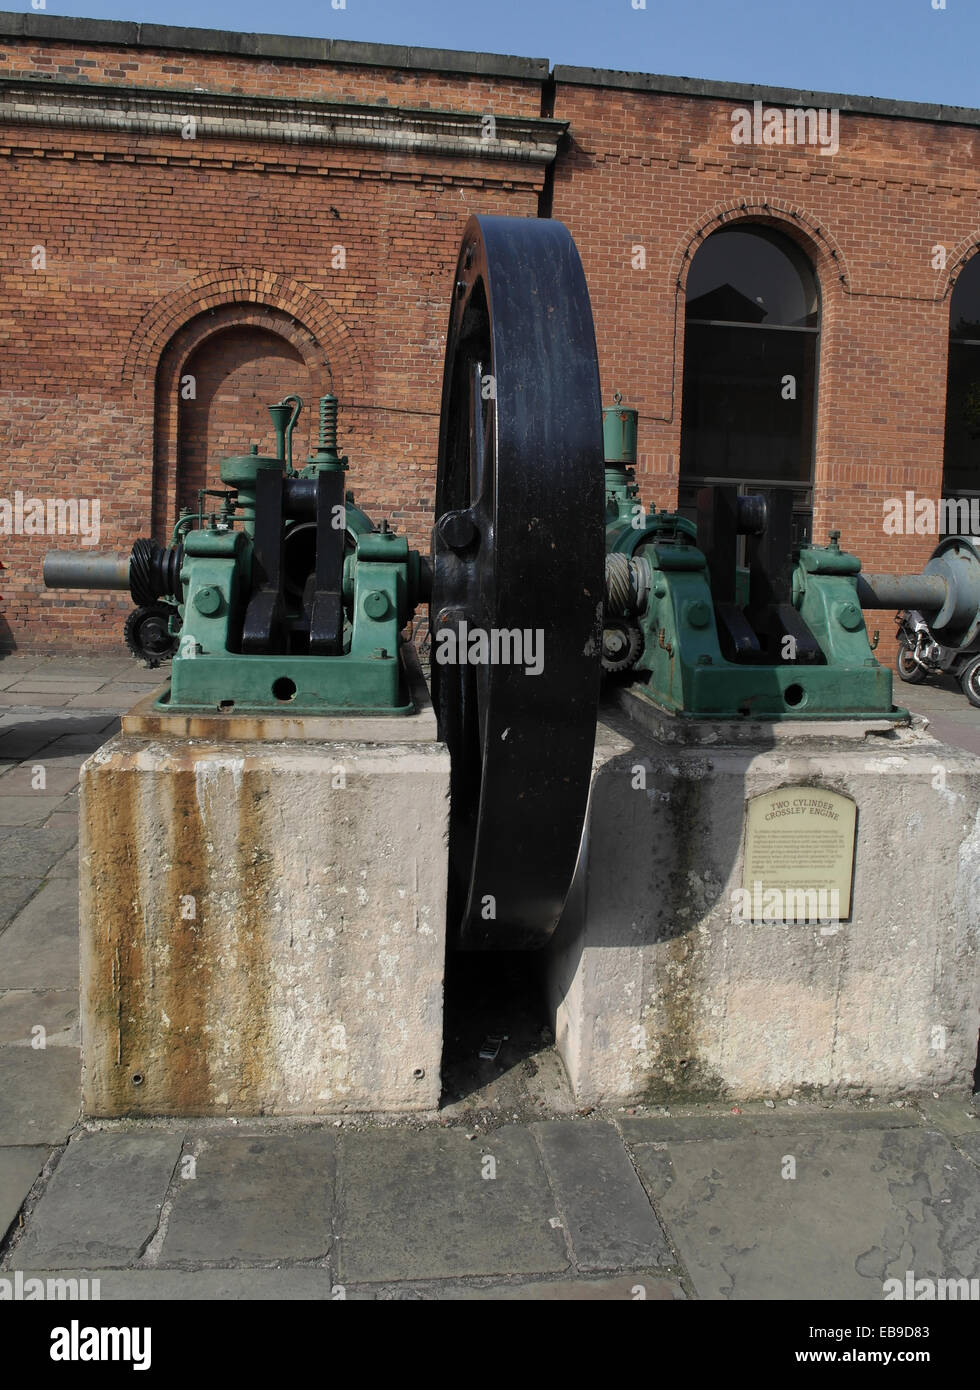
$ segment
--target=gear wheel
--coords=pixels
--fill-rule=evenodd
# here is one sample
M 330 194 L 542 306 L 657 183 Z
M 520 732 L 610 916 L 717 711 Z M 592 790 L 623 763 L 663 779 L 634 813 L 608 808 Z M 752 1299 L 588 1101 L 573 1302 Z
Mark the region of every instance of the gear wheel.
M 607 620 L 603 627 L 601 664 L 603 671 L 610 673 L 621 673 L 633 668 L 643 649 L 643 640 L 641 632 L 635 624 L 624 621 Z
M 134 656 L 143 661 L 150 670 L 158 667 L 162 661 L 173 656 L 178 646 L 178 638 L 169 633 L 169 619 L 177 611 L 171 606 L 160 602 L 136 608 L 127 618 L 124 628 L 124 637 L 127 645 Z

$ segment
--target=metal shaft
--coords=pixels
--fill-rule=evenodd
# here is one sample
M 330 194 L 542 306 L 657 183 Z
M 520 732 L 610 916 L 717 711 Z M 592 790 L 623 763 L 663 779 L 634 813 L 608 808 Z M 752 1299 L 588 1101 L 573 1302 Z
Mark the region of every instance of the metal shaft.
M 941 575 L 862 574 L 857 577 L 857 591 L 861 606 L 866 609 L 912 609 L 924 612 L 938 612 L 946 603 L 948 595 L 948 584 Z
M 130 554 L 84 554 L 80 552 L 61 552 L 53 551 L 46 554 L 43 565 L 43 578 L 46 587 L 51 588 L 128 591 L 130 587 Z

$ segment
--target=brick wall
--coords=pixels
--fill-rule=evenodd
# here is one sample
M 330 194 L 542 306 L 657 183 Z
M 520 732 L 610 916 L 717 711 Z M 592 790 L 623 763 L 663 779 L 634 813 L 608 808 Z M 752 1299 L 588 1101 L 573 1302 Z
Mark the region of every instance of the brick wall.
M 733 145 L 732 108 L 752 104 L 562 82 L 559 68 L 553 114 L 571 125 L 573 145 L 555 171 L 553 211 L 575 234 L 587 274 L 597 327 L 604 400 L 617 388 L 639 411 L 639 471 L 644 499 L 671 508 L 677 496 L 684 331 L 684 285 L 692 256 L 710 230 L 740 218 L 776 227 L 803 246 L 820 279 L 822 310 L 814 478 L 814 540 L 824 544 L 830 527 L 842 529 L 842 545 L 859 555 L 867 569 L 918 570 L 936 543 L 936 537 L 884 535 L 883 501 L 909 490 L 938 499 L 942 482 L 950 276 L 980 241 L 974 129 L 967 127 L 841 113 L 839 153 L 831 158 L 814 148 Z M 893 656 L 892 619 L 882 613 L 868 623 L 882 629 L 882 660 Z M 947 268 L 933 269 L 933 247 L 947 248 Z M 633 247 L 644 247 L 646 269 L 632 269 Z
M 51 495 L 53 487 L 102 500 L 101 549 L 126 549 L 137 534 L 168 535 L 181 491 L 216 482 L 216 458 L 272 436 L 264 406 L 294 388 L 311 399 L 296 453 L 310 446 L 317 394 L 332 389 L 341 400 L 341 447 L 351 456 L 351 485 L 369 514 L 389 516 L 421 548 L 428 549 L 444 338 L 453 266 L 463 225 L 471 211 L 537 216 L 540 194 L 577 237 L 593 299 L 605 400 L 617 389 L 640 410 L 640 474 L 645 500 L 671 507 L 678 491 L 685 285 L 690 259 L 710 229 L 743 217 L 777 227 L 804 247 L 821 282 L 822 318 L 815 454 L 815 539 L 835 525 L 869 568 L 918 569 L 935 539 L 884 536 L 882 501 L 906 490 L 937 497 L 942 480 L 949 281 L 980 240 L 974 127 L 861 113 L 840 116 L 840 152 L 831 159 L 807 148 L 736 146 L 731 141 L 733 100 L 592 84 L 557 68 L 554 91 L 537 78 L 262 57 L 59 37 L 0 39 L 0 76 L 125 85 L 142 92 L 205 93 L 369 104 L 374 109 L 484 113 L 532 120 L 543 110 L 569 125 L 548 192 L 541 162 L 395 149 L 276 144 L 242 135 L 187 142 L 166 131 L 130 132 L 2 123 L 0 141 L 3 196 L 0 403 L 0 494 Z M 117 646 L 126 601 L 47 592 L 40 585 L 41 557 L 58 539 L 0 536 L 3 575 L 0 645 L 77 650 L 78 643 Z M 204 380 L 196 404 L 179 401 L 180 376 L 197 367 Z M 947 268 L 933 269 L 935 245 L 947 248 Z M 636 246 L 644 248 L 645 268 L 631 268 Z M 36 247 L 44 247 L 45 269 L 31 266 Z

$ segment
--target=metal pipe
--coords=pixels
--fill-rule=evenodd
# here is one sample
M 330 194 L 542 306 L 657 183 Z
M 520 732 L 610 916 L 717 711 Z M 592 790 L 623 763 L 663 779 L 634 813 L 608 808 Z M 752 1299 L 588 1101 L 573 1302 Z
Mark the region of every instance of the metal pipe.
M 51 588 L 128 591 L 130 587 L 130 554 L 84 554 L 78 551 L 66 552 L 51 551 L 46 554 L 43 565 L 43 579 L 46 587 Z
M 857 575 L 857 593 L 862 609 L 912 609 L 924 612 L 937 612 L 943 608 L 948 599 L 948 583 L 941 575 L 931 574 L 906 575 L 896 574 L 863 574 Z

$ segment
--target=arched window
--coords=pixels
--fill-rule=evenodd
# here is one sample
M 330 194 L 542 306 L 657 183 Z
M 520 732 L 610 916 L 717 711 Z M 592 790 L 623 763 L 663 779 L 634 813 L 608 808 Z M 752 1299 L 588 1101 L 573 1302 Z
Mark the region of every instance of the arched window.
M 711 483 L 739 483 L 745 492 L 759 486 L 790 488 L 794 493 L 794 539 L 802 540 L 811 533 L 814 430 L 820 313 L 818 281 L 806 256 L 791 239 L 763 226 L 740 224 L 713 232 L 695 254 L 687 280 L 680 475 L 680 510 L 693 517 L 698 487 Z
M 945 495 L 960 497 L 980 497 L 980 254 L 975 254 L 958 276 L 951 296 L 943 491 Z

